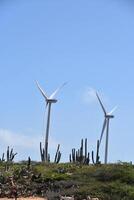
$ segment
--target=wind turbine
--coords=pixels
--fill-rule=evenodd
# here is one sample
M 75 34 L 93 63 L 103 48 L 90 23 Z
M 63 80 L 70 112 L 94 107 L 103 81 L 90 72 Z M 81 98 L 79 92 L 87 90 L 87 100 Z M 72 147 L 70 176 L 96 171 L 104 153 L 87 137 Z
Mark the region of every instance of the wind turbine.
M 96 91 L 96 95 L 103 111 L 104 113 L 104 121 L 102 130 L 99 142 L 99 146 L 100 146 L 103 136 L 103 135 L 106 130 L 106 135 L 105 150 L 105 164 L 107 164 L 108 158 L 108 150 L 109 134 L 109 129 L 110 119 L 114 118 L 113 112 L 117 109 L 117 106 L 113 108 L 110 112 L 107 112 L 97 92 Z
M 37 86 L 39 90 L 45 99 L 46 103 L 46 108 L 48 107 L 47 122 L 46 130 L 45 143 L 45 149 L 44 147 L 45 153 L 44 151 L 45 155 L 43 156 L 45 156 L 44 160 L 47 161 L 48 161 L 48 143 L 49 135 L 50 123 L 51 107 L 53 103 L 57 103 L 57 101 L 58 101 L 55 97 L 61 88 L 65 85 L 67 84 L 65 83 L 58 88 L 49 96 L 47 96 L 43 89 L 42 89 L 37 81 L 36 82 Z

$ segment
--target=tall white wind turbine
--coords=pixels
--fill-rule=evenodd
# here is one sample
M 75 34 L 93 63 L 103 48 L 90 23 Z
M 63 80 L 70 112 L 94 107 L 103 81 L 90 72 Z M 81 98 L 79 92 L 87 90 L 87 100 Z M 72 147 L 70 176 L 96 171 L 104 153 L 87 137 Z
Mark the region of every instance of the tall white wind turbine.
M 104 113 L 104 121 L 102 130 L 99 142 L 99 146 L 100 145 L 105 131 L 106 131 L 106 135 L 105 150 L 105 164 L 107 164 L 108 160 L 108 151 L 109 135 L 109 127 L 110 119 L 114 118 L 113 112 L 117 109 L 117 106 L 113 108 L 110 112 L 107 112 L 97 92 L 96 91 L 96 95 L 100 104 L 101 107 Z
M 50 121 L 51 110 L 51 106 L 53 103 L 57 103 L 58 100 L 55 98 L 60 89 L 66 84 L 67 83 L 65 83 L 58 88 L 49 96 L 47 96 L 43 89 L 42 89 L 37 81 L 36 82 L 37 86 L 39 90 L 45 99 L 46 103 L 46 108 L 48 107 L 47 122 L 46 130 L 45 143 L 45 149 L 44 147 L 45 152 L 43 153 L 45 153 L 45 157 L 44 159 L 47 163 L 48 159 L 48 141 L 49 137 Z

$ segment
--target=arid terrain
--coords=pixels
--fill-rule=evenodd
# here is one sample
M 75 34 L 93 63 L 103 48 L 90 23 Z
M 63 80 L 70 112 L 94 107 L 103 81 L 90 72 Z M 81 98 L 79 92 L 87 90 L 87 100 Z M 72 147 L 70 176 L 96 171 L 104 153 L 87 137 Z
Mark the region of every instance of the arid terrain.
M 30 197 L 26 198 L 18 198 L 18 200 L 47 200 L 47 199 L 36 197 Z M 2 200 L 13 200 L 15 198 L 0 198 Z
M 77 200 L 85 199 L 89 196 L 97 198 L 103 200 L 117 200 L 121 199 L 126 200 L 134 200 L 134 165 L 131 163 L 124 163 L 120 162 L 116 164 L 110 164 L 106 165 L 100 164 L 94 164 L 84 165 L 69 163 L 55 164 L 51 163 L 45 164 L 43 163 L 31 162 L 30 166 L 28 165 L 26 160 L 26 162 L 16 163 L 12 163 L 7 169 L 7 163 L 0 163 L 0 199 L 7 200 L 14 199 L 10 197 L 15 197 L 15 191 L 17 191 L 18 200 L 42 200 L 46 198 L 53 200 L 59 200 L 59 195 L 66 196 L 70 196 L 74 195 Z M 44 198 L 38 198 L 42 196 Z M 28 197 L 30 198 L 23 198 Z

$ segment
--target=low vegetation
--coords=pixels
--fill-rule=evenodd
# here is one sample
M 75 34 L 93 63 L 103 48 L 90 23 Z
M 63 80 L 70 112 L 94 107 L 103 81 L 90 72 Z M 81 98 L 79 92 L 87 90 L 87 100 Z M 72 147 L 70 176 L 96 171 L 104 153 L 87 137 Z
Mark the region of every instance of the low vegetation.
M 0 167 L 0 197 L 9 197 L 11 192 L 10 177 L 12 177 L 15 184 L 17 188 L 18 196 L 29 196 L 33 195 L 42 196 L 47 196 L 51 199 L 58 199 L 59 195 L 75 195 L 76 199 L 86 198 L 87 194 L 93 197 L 97 197 L 102 200 L 134 200 L 134 168 L 133 164 L 123 163 L 104 165 L 79 165 L 71 163 L 61 164 L 50 164 L 33 162 L 29 161 L 17 163 L 11 163 L 7 171 L 6 162 L 1 162 Z

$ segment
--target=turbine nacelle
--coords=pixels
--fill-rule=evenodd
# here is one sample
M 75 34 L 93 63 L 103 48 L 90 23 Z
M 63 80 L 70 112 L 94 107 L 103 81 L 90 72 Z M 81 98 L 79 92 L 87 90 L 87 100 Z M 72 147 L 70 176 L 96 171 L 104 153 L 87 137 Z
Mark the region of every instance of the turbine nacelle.
M 99 96 L 97 92 L 96 91 L 96 95 L 100 104 L 101 107 L 104 113 L 105 118 L 114 118 L 113 112 L 117 109 L 117 106 L 113 108 L 110 112 L 107 112 Z
M 47 103 L 57 103 L 58 100 L 56 99 L 49 99 L 48 98 Z
M 107 114 L 107 115 L 104 116 L 109 119 L 111 118 L 114 118 L 116 116 L 112 115 Z
M 49 96 L 48 97 L 42 88 L 41 88 L 37 81 L 36 82 L 37 86 L 44 98 L 45 98 L 46 104 L 47 106 L 50 102 L 51 105 L 51 103 L 55 103 L 59 100 L 55 99 L 56 94 L 60 91 L 59 90 L 67 83 L 65 83 L 58 88 Z

